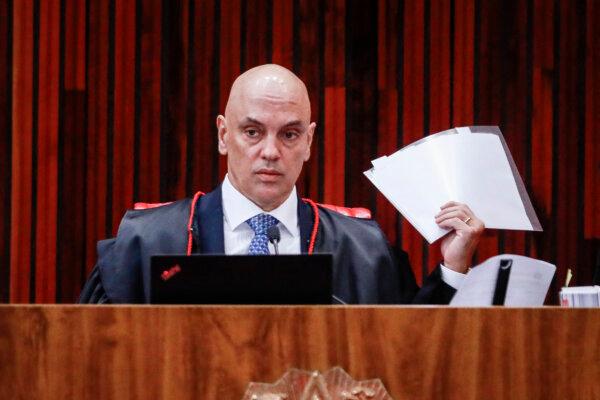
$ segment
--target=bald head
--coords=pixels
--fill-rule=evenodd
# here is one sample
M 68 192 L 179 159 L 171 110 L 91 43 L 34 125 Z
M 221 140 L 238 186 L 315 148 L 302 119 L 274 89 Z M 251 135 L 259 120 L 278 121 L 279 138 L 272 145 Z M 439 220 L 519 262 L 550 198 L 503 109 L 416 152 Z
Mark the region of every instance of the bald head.
M 310 103 L 308 93 L 305 84 L 291 71 L 277 64 L 267 64 L 255 67 L 241 74 L 233 83 L 225 110 L 225 117 L 235 110 L 240 102 L 262 100 L 284 103 L 294 106 L 300 107 L 308 122 L 310 119 Z
M 219 152 L 227 157 L 228 177 L 233 186 L 241 193 L 265 211 L 273 210 L 284 202 L 290 196 L 303 165 L 309 159 L 312 139 L 316 124 L 310 121 L 310 104 L 306 86 L 298 77 L 286 68 L 271 64 L 256 67 L 247 71 L 238 77 L 232 86 L 224 115 L 217 116 L 218 140 Z

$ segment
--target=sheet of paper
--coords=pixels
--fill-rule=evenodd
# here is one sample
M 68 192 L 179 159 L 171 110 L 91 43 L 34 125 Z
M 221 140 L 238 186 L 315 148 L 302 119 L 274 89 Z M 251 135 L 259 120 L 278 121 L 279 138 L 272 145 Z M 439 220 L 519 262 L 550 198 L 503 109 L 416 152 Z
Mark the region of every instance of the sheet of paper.
M 472 132 L 467 126 L 429 136 L 402 149 L 391 155 L 373 160 L 373 168 L 364 173 L 381 192 L 424 237 L 430 244 L 445 235 L 448 231 L 438 227 L 434 219 L 443 204 L 452 200 L 466 203 L 485 224 L 487 228 L 525 230 L 534 230 L 523 200 L 524 189 L 519 190 L 517 183 L 523 181 L 515 178 L 509 160 L 499 136 L 491 133 Z M 529 214 L 533 213 L 536 223 L 537 219 L 531 207 Z
M 501 259 L 511 259 L 512 263 L 504 305 L 517 307 L 542 306 L 556 269 L 553 264 L 523 256 L 508 254 L 503 254 L 491 258 L 470 270 L 450 303 L 453 306 L 491 306 Z

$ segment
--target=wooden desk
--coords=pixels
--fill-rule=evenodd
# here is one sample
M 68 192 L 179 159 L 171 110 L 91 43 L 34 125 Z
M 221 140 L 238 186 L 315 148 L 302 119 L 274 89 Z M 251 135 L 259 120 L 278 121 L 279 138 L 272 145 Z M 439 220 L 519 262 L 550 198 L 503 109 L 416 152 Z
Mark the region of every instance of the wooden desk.
M 70 306 L 7 306 L 0 306 L 0 399 L 129 399 L 241 399 L 249 381 L 274 382 L 290 367 L 325 370 L 339 364 L 356 379 L 381 378 L 394 399 L 558 399 L 573 398 L 600 399 L 600 309 L 569 309 L 553 308 L 531 309 L 467 309 L 423 307 L 328 307 Z

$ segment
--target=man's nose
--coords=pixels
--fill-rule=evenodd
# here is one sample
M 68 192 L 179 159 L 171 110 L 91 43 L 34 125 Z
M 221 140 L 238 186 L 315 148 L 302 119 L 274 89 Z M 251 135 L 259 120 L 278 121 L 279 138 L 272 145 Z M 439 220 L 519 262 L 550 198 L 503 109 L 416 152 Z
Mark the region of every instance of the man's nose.
M 280 157 L 279 144 L 277 140 L 277 135 L 267 135 L 264 139 L 261 154 L 262 158 L 270 160 L 275 160 Z

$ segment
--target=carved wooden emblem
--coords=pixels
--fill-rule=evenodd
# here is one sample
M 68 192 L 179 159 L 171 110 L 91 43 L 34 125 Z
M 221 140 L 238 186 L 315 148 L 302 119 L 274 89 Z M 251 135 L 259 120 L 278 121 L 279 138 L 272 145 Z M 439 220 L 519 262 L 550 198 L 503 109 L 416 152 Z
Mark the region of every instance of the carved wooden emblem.
M 386 390 L 380 379 L 376 379 L 361 381 L 356 381 L 340 367 L 336 367 L 322 374 L 317 371 L 312 372 L 295 369 L 291 369 L 280 379 L 275 384 L 257 383 L 250 383 L 242 400 L 393 400 Z

